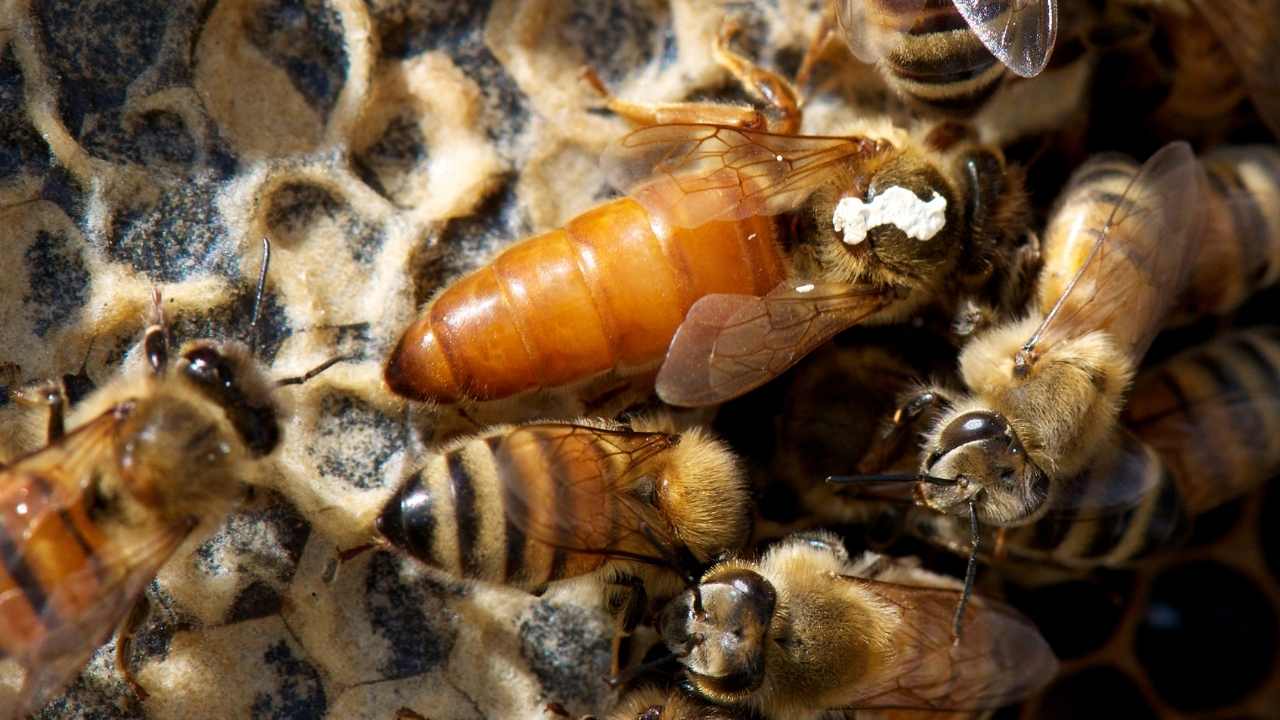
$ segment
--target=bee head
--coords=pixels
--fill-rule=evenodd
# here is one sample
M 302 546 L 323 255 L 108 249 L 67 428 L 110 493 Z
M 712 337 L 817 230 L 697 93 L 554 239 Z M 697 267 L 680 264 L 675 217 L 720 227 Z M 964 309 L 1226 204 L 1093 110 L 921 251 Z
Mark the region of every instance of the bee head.
M 277 409 L 271 398 L 271 384 L 265 378 L 261 378 L 247 349 L 233 343 L 217 344 L 206 341 L 195 341 L 183 348 L 175 371 L 201 395 L 222 409 L 230 425 L 253 457 L 262 457 L 273 451 L 280 439 L 280 428 Z
M 766 642 L 777 602 L 776 591 L 770 582 L 754 571 L 743 568 L 731 568 L 721 573 L 712 572 L 708 580 L 682 594 L 668 604 L 659 617 L 659 629 L 668 648 L 680 657 L 693 687 L 701 694 L 720 699 L 744 697 L 759 688 L 765 677 Z
M 1048 476 L 1030 460 L 1018 435 L 1001 414 L 988 410 L 975 410 L 956 415 L 943 425 L 926 459 L 924 473 L 930 480 L 917 485 L 917 498 L 923 504 L 940 512 L 958 514 L 965 511 L 969 502 L 977 502 L 978 516 L 986 523 L 1001 526 L 1030 519 L 1045 506 L 1048 493 Z

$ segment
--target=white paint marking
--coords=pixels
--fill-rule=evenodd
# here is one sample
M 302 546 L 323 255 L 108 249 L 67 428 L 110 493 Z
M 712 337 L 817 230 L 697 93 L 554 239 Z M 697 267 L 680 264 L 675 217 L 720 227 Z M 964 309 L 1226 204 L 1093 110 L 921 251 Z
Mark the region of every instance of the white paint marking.
M 869 203 L 863 202 L 860 198 L 846 197 L 840 200 L 833 214 L 833 225 L 836 232 L 842 233 L 845 244 L 856 245 L 864 241 L 868 232 L 875 227 L 883 225 L 893 225 L 908 236 L 920 241 L 928 241 L 944 228 L 946 220 L 946 198 L 936 193 L 927 201 L 922 201 L 911 190 L 894 185 L 878 195 Z

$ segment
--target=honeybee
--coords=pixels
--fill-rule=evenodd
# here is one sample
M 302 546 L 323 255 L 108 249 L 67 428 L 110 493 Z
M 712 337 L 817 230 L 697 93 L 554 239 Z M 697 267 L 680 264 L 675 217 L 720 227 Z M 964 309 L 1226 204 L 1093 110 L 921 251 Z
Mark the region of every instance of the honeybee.
M 187 343 L 172 358 L 157 291 L 155 321 L 145 330 L 140 349 L 150 371 L 118 378 L 89 395 L 73 413 L 70 431 L 0 469 L 0 652 L 19 661 L 27 672 L 13 711 L 19 718 L 41 706 L 78 673 L 94 649 L 121 623 L 155 573 L 198 528 L 208 529 L 238 503 L 257 463 L 273 452 L 280 440 L 280 412 L 272 389 L 297 383 L 337 361 L 330 361 L 303 377 L 271 382 L 243 343 L 198 340 Z M 261 304 L 266 258 L 256 300 Z
M 1058 661 L 1034 626 L 1013 609 L 986 599 L 969 605 L 966 623 L 974 632 L 966 644 L 953 644 L 950 615 L 960 593 L 954 581 L 870 552 L 854 562 L 834 535 L 819 532 L 794 535 L 769 549 L 760 561 L 728 560 L 710 569 L 696 586 L 673 600 L 660 614 L 659 627 L 665 643 L 684 667 L 686 690 L 717 704 L 755 709 L 767 717 L 810 718 L 832 708 L 874 709 L 967 710 L 992 709 L 1027 697 L 1053 678 Z
M 679 434 L 672 432 L 669 415 L 636 418 L 630 427 L 595 420 L 500 426 L 443 447 L 405 480 L 377 516 L 376 527 L 381 540 L 427 564 L 458 576 L 535 590 L 555 581 L 594 573 L 605 585 L 626 591 L 622 622 L 627 634 L 640 622 L 651 598 L 668 598 L 718 556 L 738 550 L 749 537 L 752 509 L 746 478 L 734 454 L 723 444 L 696 426 Z
M 487 265 L 442 290 L 404 334 L 386 366 L 385 379 L 392 391 L 410 398 L 443 402 L 495 399 L 542 387 L 556 387 L 610 371 L 626 376 L 651 372 L 667 355 L 657 381 L 659 394 L 669 403 L 687 405 L 716 403 L 763 383 L 840 330 L 860 322 L 892 322 L 930 305 L 950 306 L 971 295 L 1000 310 L 1021 303 L 1009 293 L 1027 223 L 1021 179 L 998 151 L 940 131 L 919 138 L 897 130 L 839 137 L 800 136 L 749 129 L 704 123 L 650 125 L 627 134 L 604 160 L 608 175 L 629 194 L 572 219 L 564 228 L 517 243 Z M 775 127 L 790 127 L 799 111 L 786 81 L 735 56 L 731 68 L 763 97 L 788 97 L 793 117 Z M 609 107 L 635 121 L 713 115 L 717 107 L 655 110 L 611 100 Z
M 733 720 L 741 716 L 727 709 L 709 704 L 688 696 L 678 689 L 667 690 L 656 687 L 644 687 L 632 691 L 625 695 L 616 707 L 604 716 L 605 720 Z M 548 706 L 548 712 L 555 717 L 572 718 L 561 706 Z M 580 720 L 597 720 L 595 716 L 585 716 Z
M 889 86 L 915 104 L 937 112 L 969 115 L 990 98 L 1010 72 L 1021 77 L 1039 76 L 1048 63 L 1059 31 L 1058 0 L 836 0 L 837 19 L 849 46 L 857 58 L 878 67 Z

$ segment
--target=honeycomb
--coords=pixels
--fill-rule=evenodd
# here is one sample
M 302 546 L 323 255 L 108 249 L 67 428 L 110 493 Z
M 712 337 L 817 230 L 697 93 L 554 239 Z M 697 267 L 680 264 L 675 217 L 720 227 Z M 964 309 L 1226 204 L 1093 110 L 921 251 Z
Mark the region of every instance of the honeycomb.
M 578 77 L 585 63 L 621 96 L 636 100 L 742 99 L 709 52 L 726 8 L 744 17 L 742 45 L 764 64 L 792 73 L 817 25 L 824 0 L 597 0 L 222 0 L 0 0 L 0 210 L 6 227 L 0 250 L 0 361 L 22 381 L 68 375 L 82 386 L 139 370 L 138 341 L 158 288 L 176 340 L 245 336 L 265 236 L 273 242 L 258 352 L 276 376 L 296 375 L 335 355 L 352 358 L 285 395 L 291 411 L 282 448 L 263 471 L 254 500 L 181 548 L 145 593 L 149 608 L 126 661 L 146 697 L 127 684 L 114 664 L 115 641 L 101 648 L 66 692 L 36 714 L 36 718 L 461 718 L 542 718 L 550 702 L 575 715 L 607 709 L 617 698 L 605 683 L 613 624 L 590 584 L 566 581 L 540 596 L 447 580 L 385 550 L 339 561 L 341 552 L 367 542 L 371 519 L 424 448 L 477 422 L 578 414 L 579 399 L 549 395 L 476 410 L 470 419 L 402 403 L 381 386 L 381 361 L 417 308 L 447 279 L 474 267 L 508 241 L 553 227 L 611 195 L 596 158 L 623 129 Z M 1005 591 L 1037 619 L 1065 661 L 1062 680 L 1021 711 L 1023 718 L 1115 713 L 1136 717 L 1276 717 L 1280 712 L 1275 664 L 1280 540 L 1273 536 L 1280 496 L 1274 492 L 1245 500 L 1216 515 L 1224 529 L 1176 558 L 1065 590 Z M 806 108 L 809 131 L 834 132 L 857 104 L 886 101 L 865 77 L 849 72 Z M 6 396 L 0 403 L 0 451 L 9 458 L 43 445 L 44 419 Z M 0 660 L 0 709 L 18 689 L 19 667 Z M 776 412 L 749 431 L 773 432 Z

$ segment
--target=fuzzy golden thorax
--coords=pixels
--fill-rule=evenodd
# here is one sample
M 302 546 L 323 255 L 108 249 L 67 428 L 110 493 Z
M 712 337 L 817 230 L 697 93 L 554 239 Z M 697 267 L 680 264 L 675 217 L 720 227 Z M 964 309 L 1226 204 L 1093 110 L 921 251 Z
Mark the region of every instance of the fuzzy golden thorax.
M 933 477 L 957 481 L 956 485 L 921 484 L 920 491 L 925 504 L 943 512 L 962 513 L 968 500 L 975 499 L 980 520 L 995 525 L 1017 525 L 1034 520 L 1045 512 L 1055 483 L 1080 473 L 1114 430 L 1117 415 L 1133 373 L 1132 365 L 1106 332 L 1097 331 L 1058 342 L 1044 351 L 1023 378 L 1013 373 L 1014 356 L 1041 321 L 1037 316 L 996 328 L 970 343 L 960 355 L 961 377 L 971 393 L 942 415 L 926 437 L 924 472 Z
M 114 471 L 103 473 L 98 490 L 105 498 L 127 498 L 134 502 L 121 504 L 122 513 L 142 512 L 168 524 L 198 519 L 229 508 L 242 494 L 249 463 L 271 452 L 279 442 L 278 410 L 271 397 L 272 385 L 245 348 L 237 344 L 221 345 L 200 341 L 187 344 L 159 373 L 146 372 L 108 384 L 85 401 L 83 412 L 89 417 L 112 409 L 122 416 L 114 435 Z
M 722 555 L 737 551 L 745 544 L 751 529 L 752 509 L 749 486 L 741 462 L 726 445 L 702 429 L 695 427 L 682 433 L 677 444 L 669 450 L 656 480 L 657 502 L 660 511 L 670 523 L 674 537 L 700 562 L 710 562 Z

